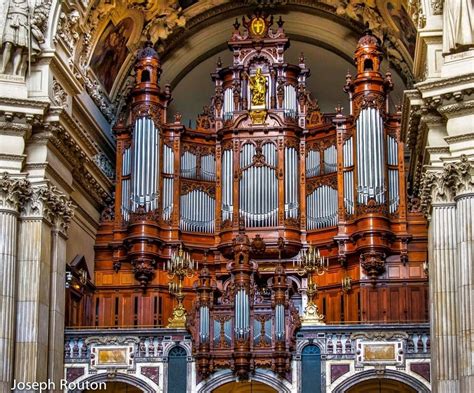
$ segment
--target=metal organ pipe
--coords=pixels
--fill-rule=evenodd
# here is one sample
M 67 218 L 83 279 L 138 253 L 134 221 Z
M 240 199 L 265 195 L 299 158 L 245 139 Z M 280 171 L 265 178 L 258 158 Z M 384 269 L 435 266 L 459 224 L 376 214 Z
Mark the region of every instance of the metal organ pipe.
M 197 178 L 197 156 L 187 151 L 182 154 L 180 166 L 181 166 L 181 177 L 195 179 Z
M 374 108 L 366 108 L 361 111 L 356 123 L 357 150 L 358 202 L 362 204 L 367 204 L 369 198 L 373 198 L 379 203 L 385 203 L 385 192 L 384 147 L 384 133 L 383 120 L 378 110 Z
M 200 178 L 203 180 L 210 181 L 215 181 L 215 172 L 216 174 L 215 166 L 216 164 L 214 155 L 210 154 L 209 155 L 203 156 L 202 155 L 201 159 Z
M 285 312 L 284 305 L 282 304 L 277 304 L 275 308 L 275 333 L 276 339 L 280 341 L 285 339 Z
M 209 310 L 208 306 L 201 306 L 199 312 L 200 310 L 200 339 L 201 343 L 205 343 L 208 342 L 209 338 Z
M 174 171 L 174 156 L 172 148 L 164 144 L 163 151 L 163 184 L 162 207 L 162 216 L 163 220 L 170 220 L 173 208 L 173 195 L 174 177 L 173 179 Z
M 325 185 L 323 185 L 315 189 L 311 194 L 307 196 L 307 226 L 308 230 L 320 229 L 337 225 L 337 214 L 338 210 L 337 201 L 338 194 L 337 190 Z
M 132 203 L 131 210 L 136 211 L 140 205 L 147 211 L 155 210 L 157 206 L 158 188 L 158 171 L 159 155 L 158 151 L 159 141 L 159 133 L 151 119 L 141 117 L 136 120 L 133 134 L 132 149 L 132 166 L 131 170 L 132 186 Z
M 226 88 L 224 92 L 224 120 L 226 120 L 231 119 L 234 111 L 234 106 L 233 93 L 232 88 Z
M 387 137 L 387 162 L 389 166 L 388 172 L 389 182 L 389 213 L 394 213 L 398 208 L 399 203 L 400 199 L 399 192 L 399 182 L 398 159 L 398 144 L 395 138 L 389 135 Z
M 312 177 L 320 175 L 320 152 L 316 150 L 310 150 L 307 155 L 306 158 L 306 177 Z
M 276 166 L 276 147 L 271 143 L 267 143 L 262 146 L 262 153 L 265 157 L 265 163 L 268 165 L 251 165 L 256 151 L 255 147 L 251 144 L 245 144 L 242 149 L 240 157 L 240 166 L 243 170 L 240 185 L 239 211 L 244 220 L 246 227 L 265 227 L 277 225 L 278 209 L 278 182 L 275 169 L 270 167 Z
M 244 339 L 248 337 L 248 335 L 250 328 L 250 316 L 249 297 L 245 290 L 246 289 L 239 289 L 235 296 L 235 300 L 234 329 L 236 337 L 240 339 Z
M 297 107 L 296 90 L 294 86 L 292 85 L 285 85 L 284 88 L 284 103 L 283 107 L 285 115 L 285 116 L 292 117 L 296 117 L 297 113 Z
M 131 163 L 131 156 L 130 147 L 123 149 L 122 158 L 122 182 L 121 205 L 121 211 L 123 220 L 127 221 L 129 220 L 130 198 L 130 185 Z
M 285 150 L 285 218 L 297 218 L 298 216 L 298 158 L 296 149 L 292 147 L 286 147 Z
M 325 174 L 337 172 L 337 150 L 335 145 L 331 145 L 331 146 L 325 149 L 323 154 L 324 160 L 324 172 Z
M 232 220 L 233 212 L 233 150 L 224 150 L 222 157 L 222 220 Z
M 181 205 L 180 220 L 180 229 L 184 231 L 193 232 L 214 233 L 215 207 L 215 199 L 211 197 L 206 193 L 204 191 L 195 189 L 187 194 L 181 196 L 180 201 Z
M 344 177 L 344 203 L 346 211 L 350 215 L 354 214 L 354 197 L 353 192 L 354 188 L 353 167 L 353 138 L 352 135 L 349 139 L 344 142 L 343 149 L 343 155 Z

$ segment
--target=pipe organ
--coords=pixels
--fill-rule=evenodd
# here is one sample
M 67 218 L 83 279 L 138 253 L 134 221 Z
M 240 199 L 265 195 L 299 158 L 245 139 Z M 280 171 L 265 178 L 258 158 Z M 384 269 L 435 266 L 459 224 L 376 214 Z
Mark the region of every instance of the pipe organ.
M 306 80 L 310 75 L 303 55 L 295 66 L 285 60 L 285 51 L 289 44 L 281 19 L 274 25 L 272 17 L 259 13 L 235 23 L 229 46 L 233 53 L 233 63 L 226 67 L 219 60 L 212 76 L 215 92 L 210 103 L 198 117 L 196 129 L 185 127 L 178 116 L 171 122 L 166 118 L 171 91 L 159 87 L 160 65 L 158 56 L 149 42 L 139 53 L 135 68 L 136 82 L 129 106 L 125 107 L 115 127 L 117 142 L 116 188 L 113 215 L 103 219 L 96 243 L 96 309 L 113 310 L 96 319 L 96 326 L 146 324 L 169 318 L 173 302 L 167 291 L 167 278 L 160 268 L 181 242 L 203 266 L 196 284 L 186 277 L 183 289 L 198 369 L 203 377 L 219 368 L 232 366 L 238 376 L 246 376 L 254 367 L 270 367 L 284 377 L 288 374 L 294 334 L 300 323 L 296 305 L 302 310 L 301 294 L 305 289 L 292 263 L 301 250 L 314 245 L 329 261 L 329 270 L 318 282 L 317 304 L 328 322 L 377 322 L 418 320 L 427 317 L 426 278 L 422 272 L 426 236 L 424 220 L 418 213 L 408 211 L 404 170 L 404 146 L 400 138 L 400 115 L 389 112 L 388 95 L 393 85 L 390 74 L 382 75 L 379 68 L 382 56 L 378 39 L 368 32 L 360 39 L 355 54 L 356 76 L 347 76 L 344 88 L 349 97 L 348 114 L 338 107 L 335 113 L 323 114 L 307 89 Z M 343 277 L 351 277 L 351 291 L 341 291 L 340 284 Z

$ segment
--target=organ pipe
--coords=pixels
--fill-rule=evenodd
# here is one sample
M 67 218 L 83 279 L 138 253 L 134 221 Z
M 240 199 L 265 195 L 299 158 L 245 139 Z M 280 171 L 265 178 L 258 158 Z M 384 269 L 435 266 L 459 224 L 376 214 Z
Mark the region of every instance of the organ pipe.
M 361 204 L 367 204 L 369 199 L 373 198 L 379 204 L 385 203 L 385 184 L 384 145 L 383 141 L 384 137 L 384 131 L 383 120 L 378 109 L 372 108 L 366 108 L 361 111 L 356 123 L 357 152 L 358 202 Z
M 399 203 L 400 199 L 399 194 L 399 182 L 398 159 L 398 144 L 395 138 L 389 135 L 387 138 L 387 162 L 389 166 L 388 173 L 388 177 L 389 185 L 388 183 L 389 201 L 389 213 L 395 213 L 398 208 Z
M 236 292 L 235 299 L 235 308 L 234 329 L 235 335 L 237 339 L 247 339 L 250 329 L 250 312 L 249 297 L 245 289 L 240 289 Z
M 277 340 L 284 340 L 285 338 L 285 308 L 283 304 L 277 304 L 275 307 L 275 335 Z
M 344 205 L 347 213 L 351 215 L 354 214 L 354 182 L 353 159 L 353 137 L 351 136 L 348 140 L 344 142 L 343 149 L 343 159 L 344 173 L 343 177 L 344 185 Z
M 224 150 L 222 156 L 222 218 L 223 221 L 228 220 L 232 220 L 233 212 L 233 151 L 231 150 Z
M 310 230 L 319 229 L 327 227 L 336 226 L 338 214 L 337 197 L 338 195 L 337 190 L 325 185 L 323 185 L 315 189 L 312 193 L 308 195 L 306 200 L 307 214 L 307 229 Z
M 181 195 L 180 206 L 181 211 L 180 214 L 180 229 L 189 232 L 195 232 L 214 233 L 215 214 L 215 199 L 203 191 L 195 189 L 185 195 Z
M 224 112 L 224 120 L 226 120 L 231 119 L 234 111 L 234 104 L 233 93 L 232 88 L 226 88 L 224 92 L 224 106 L 223 104 Z
M 130 147 L 123 149 L 122 162 L 122 183 L 121 206 L 121 211 L 123 220 L 128 221 L 129 217 L 130 201 L 130 185 L 131 163 L 131 156 Z
M 331 145 L 331 146 L 325 149 L 323 154 L 324 164 L 324 174 L 335 173 L 337 170 L 337 150 L 335 145 Z
M 173 179 L 174 171 L 174 156 L 172 148 L 164 144 L 163 151 L 163 185 L 162 208 L 162 216 L 163 220 L 170 220 L 173 209 L 173 197 L 174 177 Z
M 208 306 L 201 306 L 199 312 L 200 310 L 200 315 L 199 324 L 200 322 L 199 331 L 200 339 L 201 343 L 207 343 L 209 339 L 210 315 Z
M 292 117 L 296 117 L 297 113 L 297 105 L 296 90 L 294 86 L 292 85 L 285 85 L 284 90 L 284 98 L 283 107 L 285 115 L 285 116 Z
M 320 175 L 320 152 L 317 150 L 310 150 L 307 155 L 306 158 L 306 177 L 312 177 Z
M 140 207 L 147 211 L 155 210 L 157 206 L 158 188 L 158 170 L 159 155 L 158 151 L 159 141 L 159 133 L 153 122 L 150 118 L 141 117 L 136 120 L 133 134 L 132 149 L 132 166 L 131 170 L 132 186 L 132 202 L 131 209 L 134 213 Z
M 298 200 L 299 197 L 298 192 L 298 161 L 297 150 L 292 147 L 286 147 L 285 150 L 285 218 L 298 218 L 298 207 L 299 209 Z
M 255 145 L 249 144 L 245 144 L 242 149 L 240 157 L 240 166 L 243 170 L 240 182 L 240 187 L 239 212 L 244 221 L 246 227 L 268 227 L 277 225 L 278 215 L 278 182 L 276 170 L 277 160 L 277 154 L 276 147 L 271 143 L 267 143 L 262 146 L 262 153 L 265 158 L 265 164 L 252 164 L 256 151 Z

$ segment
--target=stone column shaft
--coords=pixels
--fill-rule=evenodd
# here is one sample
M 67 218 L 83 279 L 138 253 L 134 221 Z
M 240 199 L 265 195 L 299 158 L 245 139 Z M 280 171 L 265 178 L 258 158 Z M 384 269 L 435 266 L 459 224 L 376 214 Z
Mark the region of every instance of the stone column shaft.
M 0 392 L 3 393 L 9 392 L 12 385 L 13 359 L 15 324 L 15 282 L 16 260 L 17 234 L 17 219 L 18 213 L 14 210 L 10 210 L 0 206 L 0 226 L 1 230 L 0 243 Z
M 15 360 L 15 377 L 17 381 L 31 382 L 47 380 L 48 356 L 48 337 L 49 313 L 51 254 L 51 228 L 42 215 L 35 217 L 23 217 L 20 222 L 18 249 L 17 312 Z
M 457 283 L 458 325 L 459 365 L 460 389 L 461 392 L 474 392 L 474 194 L 465 194 L 457 198 L 457 222 L 458 236 L 457 243 L 458 265 Z
M 430 226 L 429 240 L 430 282 L 431 329 L 432 371 L 434 384 L 432 391 L 442 393 L 454 393 L 459 392 L 458 370 L 458 351 L 456 319 L 456 285 L 455 281 L 456 263 L 456 208 L 455 203 L 432 203 L 432 220 Z
M 48 378 L 54 382 L 56 386 L 60 386 L 60 381 L 64 376 L 64 332 L 65 310 L 65 278 L 66 256 L 66 235 L 56 226 L 52 233 L 51 290 L 50 308 L 49 349 L 50 355 L 48 361 Z

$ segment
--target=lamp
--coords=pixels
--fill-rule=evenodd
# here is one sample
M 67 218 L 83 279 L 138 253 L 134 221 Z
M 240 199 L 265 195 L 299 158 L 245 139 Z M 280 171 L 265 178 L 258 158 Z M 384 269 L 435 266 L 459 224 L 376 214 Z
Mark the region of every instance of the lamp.
M 324 315 L 320 314 L 318 308 L 313 302 L 313 298 L 317 291 L 317 285 L 313 281 L 312 276 L 314 272 L 318 275 L 323 275 L 328 270 L 329 264 L 328 258 L 320 255 L 320 251 L 312 246 L 310 246 L 308 250 L 302 250 L 299 255 L 296 261 L 297 273 L 301 276 L 306 275 L 308 276 L 307 291 L 308 300 L 303 317 L 302 325 L 311 325 L 324 324 Z
M 186 318 L 186 311 L 183 305 L 184 295 L 182 291 L 184 278 L 189 278 L 193 277 L 199 265 L 193 260 L 188 252 L 183 250 L 182 243 L 177 250 L 173 251 L 170 259 L 165 264 L 164 269 L 167 273 L 169 281 L 169 292 L 176 297 L 178 303 L 173 310 L 172 317 L 168 318 L 169 323 L 166 327 L 170 328 L 185 328 Z

